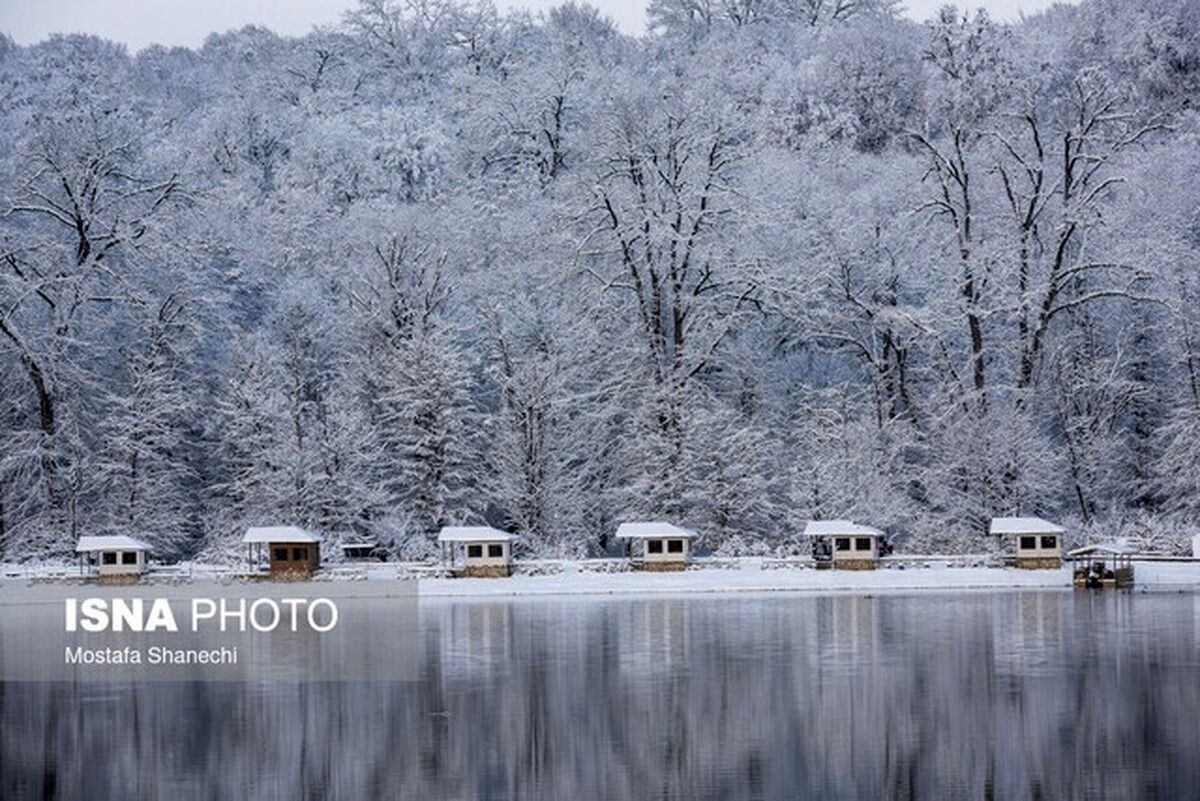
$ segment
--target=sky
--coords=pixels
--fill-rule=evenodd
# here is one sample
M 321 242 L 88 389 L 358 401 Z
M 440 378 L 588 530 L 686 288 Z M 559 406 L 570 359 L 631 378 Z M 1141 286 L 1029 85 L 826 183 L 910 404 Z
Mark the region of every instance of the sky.
M 54 33 L 88 33 L 125 43 L 134 52 L 152 43 L 193 47 L 199 46 L 210 33 L 237 29 L 249 24 L 262 25 L 284 35 L 301 35 L 317 25 L 337 23 L 344 11 L 356 4 L 355 0 L 0 0 L 0 30 L 12 36 L 20 45 L 39 41 Z M 628 33 L 639 33 L 645 28 L 645 0 L 588 0 Z M 958 0 L 958 4 L 987 8 L 994 18 L 1009 21 L 1052 4 L 1050 0 Z M 907 0 L 908 15 L 919 20 L 926 19 L 947 0 Z M 558 4 L 563 0 L 496 0 L 500 8 L 524 7 L 541 10 Z

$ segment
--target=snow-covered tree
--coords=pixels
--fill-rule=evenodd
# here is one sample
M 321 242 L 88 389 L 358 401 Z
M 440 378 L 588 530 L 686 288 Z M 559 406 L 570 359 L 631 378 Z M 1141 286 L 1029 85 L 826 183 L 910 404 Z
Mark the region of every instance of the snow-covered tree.
M 26 47 L 0 36 L 0 550 L 6 560 L 65 554 L 82 531 L 128 531 L 155 541 L 164 557 L 230 552 L 242 527 L 276 521 L 312 526 L 329 537 L 371 535 L 403 557 L 425 558 L 440 524 L 483 521 L 516 529 L 530 553 L 603 553 L 620 520 L 663 516 L 700 530 L 702 547 L 728 552 L 791 550 L 806 516 L 856 517 L 927 549 L 978 550 L 990 515 L 1019 512 L 1176 538 L 1196 521 L 1196 422 L 1200 399 L 1200 94 L 1200 18 L 1189 0 L 1081 0 L 1007 23 L 948 7 L 917 25 L 888 0 L 653 0 L 647 32 L 625 36 L 593 7 L 568 2 L 543 14 L 501 11 L 486 0 L 360 0 L 339 24 L 290 38 L 256 27 L 213 35 L 199 48 L 128 50 L 95 37 L 60 36 Z
M 105 419 L 106 495 L 112 508 L 111 526 L 116 530 L 144 539 L 154 545 L 160 558 L 183 555 L 199 514 L 194 445 L 201 423 L 196 384 L 186 365 L 195 339 L 186 299 L 173 292 L 145 311 L 144 327 L 125 355 L 127 384 L 118 388 Z

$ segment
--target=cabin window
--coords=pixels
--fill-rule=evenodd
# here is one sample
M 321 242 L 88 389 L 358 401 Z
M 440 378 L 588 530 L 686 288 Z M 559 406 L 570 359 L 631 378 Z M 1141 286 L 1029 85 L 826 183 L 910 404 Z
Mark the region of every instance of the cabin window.
M 840 537 L 835 539 L 835 547 L 837 551 L 851 551 L 851 540 L 847 537 Z
M 663 541 L 659 540 L 647 540 L 647 552 L 653 554 L 659 554 L 663 553 Z
M 491 558 L 501 558 L 503 555 L 503 546 L 499 544 L 490 544 L 488 547 L 488 556 Z
M 683 553 L 683 540 L 674 539 L 672 540 L 668 540 L 667 545 L 667 549 L 668 553 Z
M 285 548 L 274 548 L 272 551 L 272 558 L 276 561 L 288 561 L 288 550 Z
M 122 564 L 127 565 L 133 565 L 137 564 L 137 556 L 136 552 L 122 552 Z
M 1044 549 L 1053 549 L 1057 548 L 1057 537 L 1053 535 L 1043 535 L 1041 538 L 1041 547 Z
M 117 565 L 117 554 L 114 552 L 102 552 L 102 564 L 107 565 Z
M 308 561 L 308 548 L 292 548 L 292 557 L 293 561 Z
M 1036 537 L 1032 536 L 1020 536 L 1019 547 L 1023 550 L 1032 550 L 1036 548 Z
M 481 558 L 483 554 L 483 545 L 467 545 L 467 554 L 468 558 Z
M 856 540 L 856 550 L 861 551 L 870 551 L 872 546 L 872 541 L 870 537 L 858 537 Z

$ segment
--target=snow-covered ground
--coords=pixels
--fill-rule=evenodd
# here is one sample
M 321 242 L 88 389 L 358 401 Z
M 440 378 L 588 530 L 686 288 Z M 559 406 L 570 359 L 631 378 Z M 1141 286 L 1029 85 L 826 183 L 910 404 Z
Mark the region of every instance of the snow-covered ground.
M 938 561 L 870 571 L 816 570 L 800 566 L 765 569 L 760 559 L 728 560 L 724 566 L 669 573 L 632 571 L 601 572 L 566 563 L 559 572 L 534 575 L 520 574 L 507 578 L 471 578 L 419 577 L 419 592 L 425 599 L 485 597 L 669 595 L 729 593 L 864 593 L 875 594 L 896 592 L 1046 589 L 1070 588 L 1070 567 L 1057 570 L 1020 570 L 1013 568 L 958 566 Z M 1200 562 L 1139 562 L 1135 564 L 1136 590 L 1200 589 Z M 32 578 L 51 579 L 79 574 L 60 565 L 41 570 L 0 564 L 0 581 L 21 582 Z M 335 567 L 327 573 L 327 578 L 384 581 L 397 579 L 397 565 L 384 564 L 354 569 L 353 573 Z M 229 569 L 190 564 L 186 570 L 169 569 L 160 576 L 152 574 L 149 580 L 214 579 Z
M 1013 568 L 962 568 L 941 566 L 869 571 L 843 571 L 803 569 L 761 570 L 751 563 L 739 569 L 692 570 L 680 573 L 625 572 L 621 573 L 560 573 L 552 575 L 516 576 L 505 579 L 431 578 L 420 580 L 420 594 L 423 599 L 444 598 L 555 595 L 611 595 L 721 593 L 872 593 L 933 591 L 1021 589 L 1065 589 L 1071 586 L 1069 567 L 1058 570 L 1020 570 Z M 1200 563 L 1142 563 L 1135 566 L 1137 589 L 1200 588 Z

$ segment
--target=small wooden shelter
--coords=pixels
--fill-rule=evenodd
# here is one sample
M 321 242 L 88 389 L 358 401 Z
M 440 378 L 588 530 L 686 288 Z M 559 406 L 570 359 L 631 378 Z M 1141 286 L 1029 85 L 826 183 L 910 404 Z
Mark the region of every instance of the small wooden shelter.
M 881 530 L 842 519 L 832 520 L 812 520 L 806 524 L 804 535 L 813 539 L 819 567 L 822 562 L 837 569 L 856 570 L 871 570 L 876 569 L 880 542 L 885 536 Z
M 691 542 L 697 535 L 693 532 L 663 521 L 625 522 L 618 526 L 615 538 L 624 543 L 635 567 L 651 571 L 677 571 L 686 569 L 691 556 Z
M 265 550 L 267 570 L 273 579 L 307 579 L 320 567 L 320 537 L 296 526 L 249 527 L 242 540 L 248 546 L 248 558 L 252 570 L 261 569 Z
M 341 544 L 342 555 L 345 560 L 355 562 L 385 562 L 389 559 L 387 552 L 378 546 L 377 542 L 363 540 L 365 541 L 346 541 Z
M 438 541 L 442 549 L 443 560 L 449 565 L 454 575 L 460 577 L 507 577 L 511 575 L 512 559 L 512 545 L 518 540 L 515 535 L 487 526 L 447 526 L 439 532 Z
M 80 537 L 75 550 L 80 559 L 80 571 L 103 578 L 120 577 L 127 579 L 135 579 L 146 572 L 151 545 L 143 541 L 126 535 L 105 535 L 103 536 L 84 536 Z
M 1065 529 L 1060 526 L 1037 517 L 999 517 L 991 519 L 990 532 L 993 535 L 1012 539 L 1015 555 L 1016 567 L 1028 569 L 1057 569 L 1062 567 L 1062 539 Z
M 1132 586 L 1134 582 L 1134 572 L 1131 558 L 1134 550 L 1125 540 L 1106 543 L 1092 544 L 1071 550 L 1066 554 L 1075 566 L 1073 572 L 1073 585 L 1078 588 L 1122 588 Z

